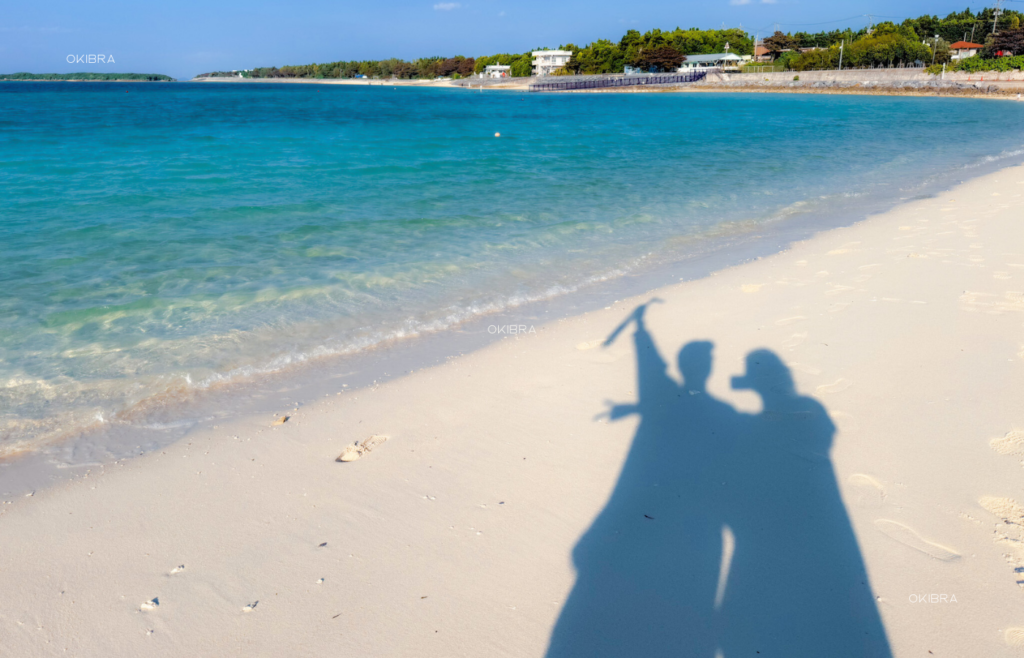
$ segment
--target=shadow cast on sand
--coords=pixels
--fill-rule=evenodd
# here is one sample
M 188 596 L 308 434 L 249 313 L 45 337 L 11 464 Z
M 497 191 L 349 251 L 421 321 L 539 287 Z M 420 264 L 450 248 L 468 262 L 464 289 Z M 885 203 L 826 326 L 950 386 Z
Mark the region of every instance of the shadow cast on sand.
M 708 394 L 705 386 L 712 369 L 712 342 L 688 342 L 677 358 L 682 384 L 672 377 L 644 323 L 643 304 L 608 338 L 607 345 L 633 323 L 640 397 L 636 403 L 611 407 L 612 420 L 637 413 L 640 423 L 612 497 L 572 551 L 578 578 L 554 629 L 547 653 L 548 658 L 650 656 L 722 657 L 889 657 L 891 653 L 855 536 L 839 492 L 830 457 L 834 427 L 825 408 L 814 399 L 797 394 L 789 369 L 773 351 L 757 349 L 746 356 L 746 374 L 732 379 L 733 388 L 753 390 L 764 400 L 759 414 L 745 414 Z

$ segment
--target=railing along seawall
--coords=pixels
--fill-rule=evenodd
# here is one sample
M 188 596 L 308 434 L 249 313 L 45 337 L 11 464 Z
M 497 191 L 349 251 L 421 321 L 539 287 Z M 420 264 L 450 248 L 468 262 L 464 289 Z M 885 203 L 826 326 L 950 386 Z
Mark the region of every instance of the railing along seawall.
M 595 76 L 574 76 L 570 79 L 532 83 L 529 87 L 529 92 L 559 91 L 646 85 L 688 83 L 696 82 L 704 79 L 707 75 L 707 71 L 699 70 L 674 73 L 615 77 Z

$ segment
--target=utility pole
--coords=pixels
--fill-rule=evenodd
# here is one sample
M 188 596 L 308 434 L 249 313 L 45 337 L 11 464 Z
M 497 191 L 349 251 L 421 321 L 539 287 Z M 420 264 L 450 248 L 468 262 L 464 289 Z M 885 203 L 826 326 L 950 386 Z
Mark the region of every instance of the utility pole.
M 844 40 L 841 40 L 840 57 L 838 70 L 842 71 L 842 63 L 844 47 Z
M 939 38 L 939 34 L 936 34 L 933 49 L 933 60 L 932 65 L 936 64 L 935 63 L 937 52 L 937 42 Z
M 997 34 L 997 21 L 999 16 L 1002 12 L 1001 7 L 1003 0 L 995 0 L 996 7 L 995 5 L 993 24 L 993 34 Z

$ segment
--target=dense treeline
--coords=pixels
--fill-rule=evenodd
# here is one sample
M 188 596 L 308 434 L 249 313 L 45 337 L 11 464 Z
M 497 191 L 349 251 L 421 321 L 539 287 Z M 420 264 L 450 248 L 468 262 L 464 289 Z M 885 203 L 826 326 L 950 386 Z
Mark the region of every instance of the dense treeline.
M 762 40 L 778 66 L 798 70 L 807 70 L 838 67 L 841 55 L 843 68 L 942 64 L 950 60 L 949 44 L 963 39 L 986 45 L 982 58 L 992 58 L 1000 49 L 1024 55 L 1024 46 L 1006 38 L 1019 32 L 1024 13 L 1006 9 L 999 17 L 993 34 L 994 9 L 986 8 L 976 13 L 968 9 L 941 18 L 927 15 L 907 20 L 898 25 L 888 22 L 857 30 L 847 29 L 817 32 L 774 33 Z M 732 54 L 753 55 L 755 37 L 740 29 L 703 30 L 695 28 L 685 29 L 677 28 L 670 31 L 655 29 L 642 34 L 631 29 L 617 42 L 601 39 L 581 47 L 571 44 L 558 47 L 573 53 L 569 62 L 558 74 L 621 73 L 626 66 L 647 70 L 665 70 L 677 67 L 686 56 L 724 52 L 727 43 Z M 512 77 L 530 76 L 532 68 L 532 55 L 528 53 L 507 53 L 475 57 L 430 57 L 408 62 L 400 59 L 352 61 L 252 69 L 246 72 L 204 74 L 199 77 L 225 75 L 261 78 L 373 78 L 430 79 L 438 77 L 462 77 L 481 72 L 490 64 L 510 65 Z M 1000 39 L 1006 42 L 1002 47 L 996 41 Z
M 766 47 L 778 54 L 777 63 L 794 70 L 836 69 L 842 59 L 843 68 L 850 68 L 943 64 L 951 61 L 950 43 L 967 40 L 983 44 L 985 48 L 975 62 L 977 66 L 982 59 L 995 57 L 997 52 L 1005 50 L 1020 54 L 1024 47 L 1019 38 L 1021 19 L 1024 15 L 1011 9 L 1001 14 L 997 23 L 998 32 L 993 33 L 993 9 L 986 9 L 976 14 L 969 9 L 962 12 L 955 12 L 941 19 L 933 15 L 905 20 L 898 26 L 891 22 L 878 23 L 871 31 L 830 33 L 786 35 L 778 32 L 763 41 Z M 800 52 L 800 48 L 822 48 L 808 52 Z M 780 52 L 783 45 L 788 52 Z
M 720 53 L 729 45 L 729 52 L 739 55 L 749 55 L 753 53 L 754 44 L 752 38 L 740 29 L 702 30 L 695 28 L 684 30 L 678 28 L 666 32 L 656 29 L 643 34 L 636 30 L 629 30 L 618 43 L 600 39 L 580 49 L 571 44 L 563 49 L 572 51 L 573 55 L 566 67 L 567 71 L 576 74 L 593 74 L 622 72 L 625 65 L 646 70 L 663 70 L 678 67 L 685 55 Z
M 0 74 L 0 80 L 19 81 L 173 81 L 174 79 L 168 76 L 160 74 L 116 73 L 80 73 L 58 74 L 37 74 L 21 72 L 12 74 Z
M 532 71 L 532 54 L 528 52 L 521 54 L 502 54 L 479 57 L 475 59 L 475 73 L 482 73 L 487 65 L 508 65 L 512 67 L 509 72 L 512 77 L 527 77 L 531 75 Z
M 890 22 L 877 24 L 871 34 L 867 34 L 840 49 L 838 45 L 834 44 L 827 48 L 801 53 L 795 57 L 787 60 L 788 67 L 795 70 L 831 69 L 839 66 L 841 56 L 844 68 L 857 68 L 899 66 L 919 63 L 930 64 L 935 57 L 939 63 L 948 62 L 950 55 L 948 44 L 935 42 L 932 47 L 923 43 L 911 27 L 905 25 L 897 26 Z M 942 56 L 938 57 L 940 45 L 945 47 Z
M 410 62 L 394 58 L 386 60 L 347 61 L 291 66 L 255 68 L 248 72 L 243 72 L 243 77 L 262 78 L 354 78 L 362 76 L 369 78 L 428 79 L 439 77 L 466 77 L 474 72 L 476 64 L 475 59 L 462 56 L 456 56 L 449 58 L 437 57 L 423 58 Z

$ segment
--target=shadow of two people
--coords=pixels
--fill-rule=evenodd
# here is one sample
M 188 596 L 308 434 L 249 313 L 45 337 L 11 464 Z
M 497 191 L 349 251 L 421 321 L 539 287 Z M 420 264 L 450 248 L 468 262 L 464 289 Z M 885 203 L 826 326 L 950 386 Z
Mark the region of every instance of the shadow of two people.
M 689 342 L 678 354 L 682 384 L 672 378 L 643 320 L 648 304 L 638 307 L 604 344 L 608 344 L 633 323 L 639 397 L 635 404 L 612 406 L 610 419 L 639 415 L 639 426 L 611 498 L 572 552 L 578 578 L 551 636 L 548 658 L 572 656 L 780 656 L 787 657 L 888 656 L 892 655 L 853 530 L 841 499 L 829 454 L 835 429 L 823 405 L 797 393 L 790 371 L 775 353 L 762 349 L 747 354 L 745 375 L 732 378 L 733 389 L 752 389 L 764 402 L 760 414 L 742 413 L 708 393 L 706 384 L 712 370 L 712 342 Z

